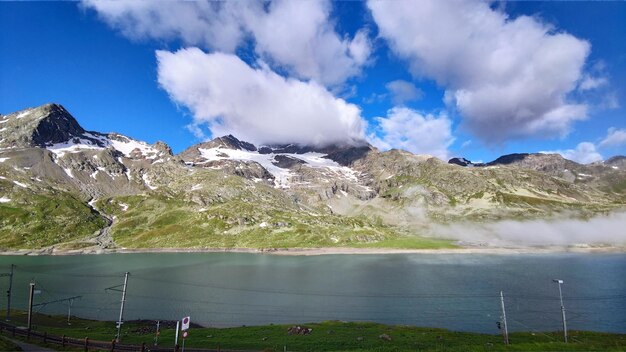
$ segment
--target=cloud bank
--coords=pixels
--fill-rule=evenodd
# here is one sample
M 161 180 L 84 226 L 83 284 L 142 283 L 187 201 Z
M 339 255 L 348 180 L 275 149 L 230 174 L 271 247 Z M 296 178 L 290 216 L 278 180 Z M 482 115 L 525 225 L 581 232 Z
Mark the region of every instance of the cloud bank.
M 302 79 L 311 79 L 328 86 L 340 85 L 351 77 L 360 74 L 371 53 L 371 44 L 365 29 L 358 30 L 352 38 L 338 34 L 331 19 L 331 5 L 328 1 L 316 0 L 299 2 L 280 0 L 273 1 L 265 6 L 264 2 L 248 1 L 150 1 L 134 0 L 116 1 L 84 0 L 82 6 L 96 11 L 105 22 L 131 39 L 182 40 L 187 46 L 200 46 L 208 50 L 233 53 L 249 39 L 254 48 L 255 53 L 265 60 Z
M 623 230 L 626 219 L 626 213 L 613 213 L 606 216 L 599 216 L 586 220 L 560 220 L 548 221 L 544 220 L 526 221 L 502 221 L 494 223 L 479 225 L 474 223 L 470 224 L 444 225 L 436 226 L 432 230 L 437 236 L 471 242 L 484 242 L 494 246 L 518 245 L 537 246 L 563 246 L 579 244 L 597 244 L 626 245 L 626 234 Z
M 448 160 L 449 154 L 447 149 L 454 141 L 451 131 L 451 122 L 445 114 L 441 114 L 437 116 L 430 114 L 425 115 L 411 109 L 404 107 L 396 107 L 389 110 L 386 117 L 377 117 L 376 119 L 380 132 L 380 136 L 370 135 L 370 142 L 377 147 L 384 150 L 394 148 L 406 150 L 416 154 L 427 154 L 435 156 L 443 160 Z
M 590 50 L 589 43 L 566 33 L 559 32 L 535 18 L 523 16 L 512 19 L 502 12 L 491 9 L 488 3 L 476 1 L 449 1 L 427 0 L 416 2 L 415 1 L 369 1 L 368 6 L 379 29 L 380 36 L 387 40 L 392 50 L 410 63 L 413 74 L 433 79 L 446 89 L 446 101 L 464 117 L 464 126 L 487 143 L 500 143 L 508 139 L 532 136 L 562 136 L 568 133 L 573 122 L 587 118 L 587 105 L 568 102 L 567 95 L 575 89 L 582 76 L 582 69 Z M 601 84 L 597 82 L 587 82 L 584 86 L 590 89 Z
M 196 47 L 175 52 L 157 51 L 158 73 L 158 83 L 169 95 L 172 100 L 186 107 L 193 113 L 195 124 L 206 124 L 215 136 L 232 133 L 245 140 L 258 144 L 281 143 L 294 143 L 310 145 L 325 145 L 335 143 L 346 143 L 362 141 L 366 124 L 362 119 L 358 107 L 332 95 L 328 90 L 314 81 L 307 82 L 282 77 L 265 65 L 255 68 L 250 66 L 234 55 L 221 53 L 206 53 Z

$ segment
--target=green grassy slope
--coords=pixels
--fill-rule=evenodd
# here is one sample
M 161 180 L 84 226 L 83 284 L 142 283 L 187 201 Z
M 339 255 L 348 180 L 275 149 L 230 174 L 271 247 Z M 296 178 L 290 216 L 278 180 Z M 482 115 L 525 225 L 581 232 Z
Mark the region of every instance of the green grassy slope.
M 8 193 L 0 192 L 2 194 L 7 194 L 12 201 L 0 204 L 0 247 L 5 249 L 40 248 L 89 236 L 105 226 L 106 220 L 96 213 L 82 201 L 71 194 L 60 191 L 52 191 L 37 194 L 21 189 L 15 189 Z M 4 184 L 0 184 L 0 191 L 7 189 Z
M 452 246 L 449 241 L 424 238 L 403 233 L 401 229 L 386 226 L 379 221 L 360 217 L 345 217 L 337 215 L 316 213 L 294 209 L 287 209 L 279 203 L 265 202 L 251 202 L 240 196 L 201 207 L 194 203 L 176 198 L 170 198 L 163 195 L 153 194 L 147 196 L 129 196 L 104 199 L 97 203 L 98 207 L 111 216 L 116 217 L 111 231 L 114 239 L 118 245 L 129 248 L 295 248 L 344 246 L 349 247 L 428 248 L 443 248 Z

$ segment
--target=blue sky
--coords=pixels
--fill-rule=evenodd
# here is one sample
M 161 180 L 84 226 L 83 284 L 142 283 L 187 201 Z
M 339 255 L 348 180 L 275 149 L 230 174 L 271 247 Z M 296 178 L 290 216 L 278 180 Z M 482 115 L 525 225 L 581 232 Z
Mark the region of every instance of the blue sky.
M 626 2 L 513 2 L 509 3 L 393 2 L 395 6 L 374 2 L 276 2 L 255 7 L 255 3 L 196 3 L 148 2 L 142 3 L 0 2 L 0 114 L 52 102 L 62 103 L 87 130 L 114 131 L 149 142 L 164 140 L 177 152 L 210 136 L 231 133 L 257 143 L 330 143 L 364 138 L 380 148 L 400 148 L 445 158 L 456 156 L 485 161 L 513 152 L 557 151 L 582 163 L 626 153 L 626 107 Z

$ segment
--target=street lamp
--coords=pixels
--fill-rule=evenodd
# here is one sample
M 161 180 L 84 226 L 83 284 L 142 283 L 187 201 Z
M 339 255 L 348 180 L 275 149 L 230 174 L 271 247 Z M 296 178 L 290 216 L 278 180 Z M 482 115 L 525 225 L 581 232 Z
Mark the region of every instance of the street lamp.
M 563 326 L 564 340 L 566 344 L 568 342 L 567 329 L 566 321 L 565 310 L 563 302 L 561 286 L 564 282 L 563 280 L 556 279 L 552 279 L 553 282 L 558 284 L 560 301 L 561 307 L 562 318 Z

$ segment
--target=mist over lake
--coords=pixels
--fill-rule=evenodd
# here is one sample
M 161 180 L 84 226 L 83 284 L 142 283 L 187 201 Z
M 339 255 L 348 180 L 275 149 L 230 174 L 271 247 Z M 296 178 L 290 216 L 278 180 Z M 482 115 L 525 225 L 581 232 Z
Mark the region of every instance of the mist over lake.
M 233 326 L 278 323 L 304 323 L 330 320 L 363 321 L 445 328 L 464 331 L 497 333 L 496 321 L 500 319 L 499 290 L 504 291 L 509 329 L 513 331 L 554 331 L 562 329 L 557 287 L 551 280 L 556 278 L 564 280 L 563 293 L 569 329 L 626 333 L 626 254 L 522 254 L 518 255 L 430 254 L 282 256 L 228 253 L 168 253 L 164 254 L 125 254 L 58 256 L 0 256 L 0 267 L 7 272 L 10 264 L 15 264 L 12 309 L 27 309 L 28 282 L 33 278 L 41 294 L 35 296 L 35 304 L 79 295 L 83 298 L 73 301 L 72 314 L 80 317 L 113 321 L 118 318 L 121 293 L 104 289 L 123 284 L 124 272 L 130 272 L 124 319 L 177 319 L 190 314 L 193 322 L 208 326 Z M 67 314 L 67 302 L 36 306 L 35 310 L 51 314 Z M 0 284 L 5 290 L 9 279 L 4 279 Z M 6 301 L 2 300 L 0 307 L 6 309 Z

